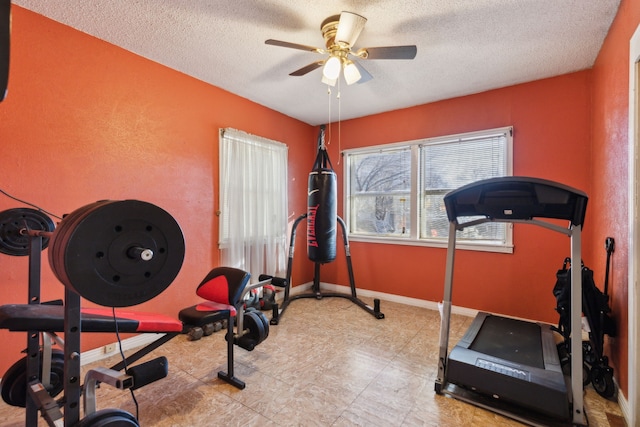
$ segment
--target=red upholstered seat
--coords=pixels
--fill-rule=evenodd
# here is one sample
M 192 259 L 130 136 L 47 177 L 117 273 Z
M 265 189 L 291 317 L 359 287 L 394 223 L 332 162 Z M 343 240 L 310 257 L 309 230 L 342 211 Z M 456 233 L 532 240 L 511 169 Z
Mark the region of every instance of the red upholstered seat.
M 243 292 L 250 279 L 250 274 L 246 271 L 230 267 L 216 267 L 207 275 L 197 287 L 196 294 L 207 301 L 198 304 L 184 309 L 179 312 L 179 319 L 187 325 L 197 326 L 201 326 L 231 317 L 236 315 L 236 307 L 239 307 Z
M 209 311 L 213 311 L 230 310 L 233 317 L 237 314 L 236 308 L 233 306 L 219 303 L 211 301 L 206 301 L 195 306 L 195 310 L 201 312 Z

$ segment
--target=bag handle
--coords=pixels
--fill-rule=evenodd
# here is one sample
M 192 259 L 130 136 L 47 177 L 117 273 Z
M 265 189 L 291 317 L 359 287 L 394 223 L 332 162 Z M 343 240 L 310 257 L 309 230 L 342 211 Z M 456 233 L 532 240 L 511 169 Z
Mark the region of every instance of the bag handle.
M 333 172 L 333 167 L 325 148 L 320 148 L 318 151 L 312 170 L 329 169 Z

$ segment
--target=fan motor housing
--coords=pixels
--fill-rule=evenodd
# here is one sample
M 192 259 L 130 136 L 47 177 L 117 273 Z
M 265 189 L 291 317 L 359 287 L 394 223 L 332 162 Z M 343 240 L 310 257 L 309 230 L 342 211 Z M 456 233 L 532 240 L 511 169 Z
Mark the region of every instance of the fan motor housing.
M 325 19 L 322 23 L 320 27 L 325 41 L 325 45 L 327 49 L 331 49 L 335 44 L 335 38 L 340 18 L 340 15 L 334 15 Z

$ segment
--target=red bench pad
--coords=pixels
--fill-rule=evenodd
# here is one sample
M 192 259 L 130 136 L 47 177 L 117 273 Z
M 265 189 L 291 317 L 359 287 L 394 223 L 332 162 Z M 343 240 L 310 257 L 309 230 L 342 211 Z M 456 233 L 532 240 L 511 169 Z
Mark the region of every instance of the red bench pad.
M 21 304 L 0 305 L 0 329 L 7 329 L 11 331 L 33 331 L 64 332 L 64 307 L 59 305 Z M 183 328 L 182 322 L 176 319 L 161 314 L 127 311 L 116 309 L 117 326 L 119 332 L 142 333 L 170 333 L 181 332 Z M 86 332 L 116 332 L 116 325 L 111 308 L 81 308 L 81 331 Z

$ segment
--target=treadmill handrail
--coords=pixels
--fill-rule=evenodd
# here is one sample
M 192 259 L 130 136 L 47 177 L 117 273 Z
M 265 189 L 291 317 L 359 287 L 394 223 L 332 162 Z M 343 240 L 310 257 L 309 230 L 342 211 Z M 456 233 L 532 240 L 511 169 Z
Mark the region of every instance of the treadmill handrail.
M 515 176 L 507 176 L 487 179 L 474 182 L 447 193 L 444 197 L 444 201 L 449 221 L 453 222 L 462 217 L 484 216 L 495 221 L 506 222 L 514 222 L 514 220 L 530 220 L 534 218 L 565 219 L 570 221 L 572 225 L 583 225 L 586 212 L 588 197 L 584 192 L 560 183 L 538 178 Z
M 540 226 L 566 235 L 571 237 L 572 232 L 571 228 L 566 228 L 552 223 L 539 220 L 535 219 L 529 219 L 523 220 L 515 219 L 505 220 L 489 218 L 481 218 L 474 220 L 470 221 L 461 223 L 454 222 L 455 226 L 455 230 L 460 231 L 468 227 L 469 227 L 489 222 L 503 222 L 516 223 L 531 224 Z

